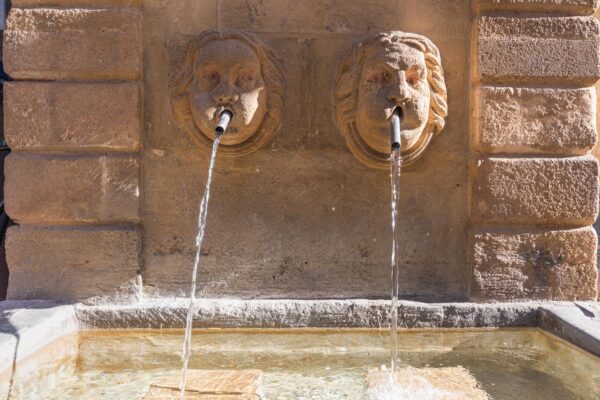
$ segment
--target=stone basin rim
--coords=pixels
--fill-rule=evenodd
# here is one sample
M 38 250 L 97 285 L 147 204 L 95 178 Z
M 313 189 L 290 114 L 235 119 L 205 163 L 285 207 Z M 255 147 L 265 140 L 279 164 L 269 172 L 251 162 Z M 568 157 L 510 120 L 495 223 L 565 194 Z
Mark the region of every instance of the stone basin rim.
M 184 298 L 147 299 L 131 304 L 103 304 L 91 305 L 40 300 L 28 301 L 7 301 L 0 303 L 0 374 L 57 339 L 80 331 L 114 329 L 155 329 L 183 328 L 189 300 Z M 595 355 L 600 357 L 600 304 L 593 302 L 556 302 L 540 301 L 493 303 L 424 303 L 409 301 L 399 301 L 399 327 L 420 329 L 493 328 L 539 328 L 551 333 Z M 295 300 L 289 299 L 271 300 L 201 299 L 197 303 L 194 328 L 375 328 L 388 329 L 389 300 Z

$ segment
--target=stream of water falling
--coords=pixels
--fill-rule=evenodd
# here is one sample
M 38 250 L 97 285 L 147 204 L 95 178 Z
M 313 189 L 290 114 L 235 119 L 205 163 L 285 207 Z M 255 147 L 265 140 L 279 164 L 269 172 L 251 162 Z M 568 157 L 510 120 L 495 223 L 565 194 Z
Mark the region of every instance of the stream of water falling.
M 399 286 L 399 276 L 398 255 L 399 251 L 398 226 L 398 211 L 399 185 L 401 166 L 401 150 L 399 147 L 392 150 L 390 171 L 391 181 L 391 200 L 392 218 L 391 222 L 392 232 L 391 272 L 392 289 L 391 292 L 391 327 L 390 331 L 391 341 L 391 382 L 393 386 L 396 381 L 396 371 L 398 363 L 397 350 L 397 324 L 398 314 L 397 305 Z
M 191 343 L 194 308 L 197 274 L 200 261 L 202 244 L 204 237 L 209 198 L 210 196 L 210 188 L 215 161 L 218 148 L 222 135 L 217 135 L 213 143 L 212 151 L 204 193 L 200 204 L 198 222 L 198 233 L 196 239 L 196 249 L 195 260 L 192 274 L 192 278 L 190 294 L 190 301 L 187 314 L 186 321 L 185 335 L 184 340 L 182 358 L 183 363 L 179 388 L 180 390 L 180 400 L 184 400 L 185 396 L 186 380 L 186 376 L 188 364 L 191 352 Z

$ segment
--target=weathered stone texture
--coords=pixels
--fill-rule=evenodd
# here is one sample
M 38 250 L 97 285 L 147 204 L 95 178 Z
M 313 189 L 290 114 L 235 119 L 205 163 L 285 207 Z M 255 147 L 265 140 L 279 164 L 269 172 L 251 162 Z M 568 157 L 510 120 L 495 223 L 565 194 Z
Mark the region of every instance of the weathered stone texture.
M 9 82 L 4 85 L 4 106 L 6 139 L 13 150 L 73 150 L 77 151 L 89 149 L 105 150 L 136 151 L 139 146 L 141 135 L 141 107 L 140 88 L 136 83 L 109 84 L 57 83 L 35 82 Z
M 535 11 L 544 12 L 559 12 L 583 14 L 592 14 L 598 5 L 597 0 L 476 0 L 475 4 L 476 10 L 480 12 L 487 11 L 514 11 L 531 12 Z
M 555 300 L 595 300 L 597 295 L 596 281 L 598 276 L 596 266 L 597 236 L 592 227 L 572 230 L 516 233 L 486 232 L 475 233 L 473 239 L 473 268 L 474 277 L 471 291 L 473 299 L 482 300 L 548 299 Z
M 593 84 L 600 76 L 600 24 L 594 17 L 492 17 L 482 16 L 477 23 L 477 67 L 478 79 L 484 82 L 505 83 L 523 82 L 530 83 L 564 83 Z
M 131 8 L 91 9 L 13 8 L 9 14 L 7 24 L 8 28 L 4 33 L 4 68 L 13 79 L 78 79 L 88 80 L 102 79 L 125 80 L 140 78 L 142 61 L 141 16 L 139 10 Z
M 478 151 L 490 153 L 543 153 L 566 154 L 584 154 L 593 148 L 597 139 L 595 115 L 596 98 L 594 88 L 578 89 L 494 87 L 484 86 L 477 89 L 476 123 L 475 128 L 475 146 Z
M 5 171 L 6 176 L 5 199 L 7 212 L 17 223 L 106 223 L 137 222 L 139 218 L 139 165 L 138 160 L 126 157 L 28 157 L 15 153 L 6 158 Z
M 132 296 L 135 292 L 134 283 L 140 267 L 139 259 L 141 242 L 139 230 L 135 229 L 119 229 L 87 227 L 44 228 L 40 227 L 16 226 L 9 228 L 7 235 L 7 259 L 11 269 L 8 299 L 46 299 L 79 300 L 95 296 Z
M 368 6 L 360 1 L 327 0 L 304 0 L 296 3 L 292 6 L 288 3 L 277 0 L 265 0 L 249 2 L 245 0 L 227 0 L 227 12 L 220 11 L 220 27 L 230 29 L 242 29 L 263 32 L 309 33 L 313 34 L 318 33 L 371 33 L 397 29 L 397 24 L 403 10 L 397 3 L 386 0 L 370 0 Z
M 486 158 L 479 161 L 474 171 L 475 179 L 473 191 L 473 216 L 475 220 L 488 223 L 517 224 L 574 225 L 591 225 L 595 220 L 598 210 L 598 161 L 590 156 L 567 158 Z

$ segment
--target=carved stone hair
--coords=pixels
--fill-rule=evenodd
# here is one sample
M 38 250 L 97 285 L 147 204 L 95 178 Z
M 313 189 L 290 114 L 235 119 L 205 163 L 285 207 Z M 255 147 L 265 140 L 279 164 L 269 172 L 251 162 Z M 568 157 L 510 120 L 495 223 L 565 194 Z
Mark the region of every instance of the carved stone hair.
M 427 146 L 434 135 L 440 133 L 444 127 L 447 114 L 447 93 L 439 50 L 429 39 L 421 35 L 397 31 L 393 31 L 379 34 L 355 47 L 345 60 L 341 67 L 334 98 L 335 104 L 335 116 L 338 127 L 343 133 L 351 150 L 360 161 L 372 167 L 379 168 L 389 168 L 389 154 L 382 154 L 369 147 L 359 135 L 356 122 L 358 90 L 363 64 L 369 52 L 392 43 L 401 43 L 419 50 L 424 54 L 427 71 L 427 79 L 430 86 L 430 110 L 427 124 L 418 142 L 407 152 L 402 154 L 403 165 L 409 164 L 419 157 Z
M 279 126 L 283 110 L 284 84 L 280 61 L 272 50 L 263 43 L 255 34 L 239 31 L 204 31 L 197 37 L 191 40 L 188 46 L 183 65 L 173 81 L 171 87 L 171 105 L 173 114 L 180 129 L 189 133 L 205 152 L 210 152 L 212 145 L 212 140 L 200 131 L 193 118 L 190 105 L 188 88 L 194 80 L 193 75 L 194 64 L 197 55 L 205 45 L 213 41 L 228 40 L 237 40 L 249 46 L 256 54 L 261 64 L 261 73 L 267 89 L 267 111 L 261 125 L 255 134 L 240 144 L 225 146 L 221 146 L 219 153 L 225 156 L 236 156 L 248 154 L 265 145 L 272 138 Z

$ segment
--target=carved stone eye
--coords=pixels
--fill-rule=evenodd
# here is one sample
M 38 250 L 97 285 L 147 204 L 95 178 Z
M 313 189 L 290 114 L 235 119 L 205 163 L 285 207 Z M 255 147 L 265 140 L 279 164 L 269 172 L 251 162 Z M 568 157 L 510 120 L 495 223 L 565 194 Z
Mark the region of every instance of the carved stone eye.
M 366 82 L 370 83 L 381 84 L 385 84 L 391 80 L 391 75 L 388 71 L 382 70 L 376 70 L 368 73 Z
M 425 76 L 425 72 L 422 67 L 415 65 L 406 70 L 406 81 L 409 85 L 414 86 L 416 86 L 420 84 L 423 80 Z
M 235 83 L 236 86 L 243 90 L 248 90 L 253 89 L 256 85 L 256 79 L 255 74 L 251 71 L 243 70 L 238 73 Z
M 207 70 L 201 72 L 197 80 L 199 87 L 202 91 L 209 91 L 213 89 L 220 83 L 221 77 L 219 73 L 215 70 Z

